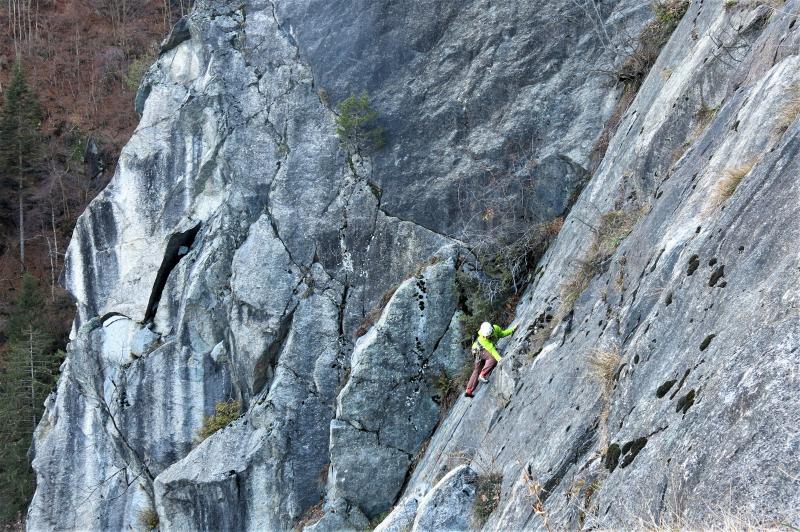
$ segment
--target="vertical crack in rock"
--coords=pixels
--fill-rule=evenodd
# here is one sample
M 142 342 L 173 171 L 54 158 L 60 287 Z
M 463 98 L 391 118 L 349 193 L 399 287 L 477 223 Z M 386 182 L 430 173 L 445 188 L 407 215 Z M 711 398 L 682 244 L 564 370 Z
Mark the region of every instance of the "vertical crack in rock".
M 254 367 L 253 386 L 254 395 L 258 395 L 263 388 L 271 379 L 279 362 L 279 356 L 290 330 L 294 315 L 295 309 L 291 309 L 280 321 L 278 329 L 275 334 L 275 338 L 258 361 Z

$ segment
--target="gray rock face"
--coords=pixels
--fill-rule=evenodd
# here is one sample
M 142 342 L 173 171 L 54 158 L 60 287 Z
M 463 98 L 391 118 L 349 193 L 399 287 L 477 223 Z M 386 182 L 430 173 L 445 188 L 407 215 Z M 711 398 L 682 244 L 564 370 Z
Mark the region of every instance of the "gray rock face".
M 412 530 L 414 532 L 432 532 L 442 530 L 456 531 L 461 530 L 468 530 L 472 524 L 472 510 L 476 495 L 476 484 L 478 476 L 468 465 L 463 465 L 454 469 L 442 478 L 437 484 L 420 502 Z
M 409 496 L 402 499 L 382 521 L 374 530 L 377 532 L 403 532 L 411 530 L 417 511 L 419 504 L 419 498 L 416 496 Z
M 635 527 L 647 523 L 697 528 L 738 512 L 763 523 L 800 523 L 798 412 L 794 371 L 800 363 L 798 161 L 798 0 L 777 7 L 694 1 L 628 108 L 618 108 L 620 122 L 601 161 L 594 147 L 624 91 L 604 72 L 622 61 L 651 13 L 647 2 L 413 2 L 251 1 L 201 1 L 173 33 L 141 84 L 136 103 L 142 121 L 121 156 L 116 176 L 80 218 L 68 251 L 64 281 L 77 300 L 77 314 L 57 392 L 49 398 L 32 449 L 38 485 L 26 522 L 29 530 L 139 528 L 141 513 L 155 508 L 163 530 L 284 530 L 294 528 L 309 509 L 322 503 L 322 518 L 308 530 L 362 529 L 396 505 L 379 529 L 469 529 L 474 474 L 491 466 L 503 475 L 501 503 L 484 526 L 492 530 Z M 501 222 L 486 208 L 485 197 L 505 197 L 503 220 L 530 224 L 564 214 L 578 188 L 587 182 L 517 307 L 516 334 L 500 346 L 506 357 L 473 400 L 459 399 L 444 416 L 435 379 L 454 377 L 465 364 L 455 275 L 475 236 Z M 335 135 L 334 103 L 366 88 L 387 132 L 387 147 L 367 157 L 344 153 Z M 638 213 L 629 236 L 615 236 L 611 256 L 597 263 L 573 307 L 560 313 L 566 286 L 588 257 L 607 212 Z M 242 405 L 241 417 L 198 445 L 197 433 L 218 402 L 232 399 Z M 395 293 L 365 336 L 353 338 L 366 315 L 393 286 Z M 611 381 L 595 377 L 599 349 L 608 355 Z M 741 176 L 741 182 L 727 198 L 717 184 Z
M 701 527 L 724 523 L 800 523 L 797 470 L 799 438 L 793 429 L 798 420 L 791 367 L 798 365 L 798 235 L 797 134 L 796 110 L 797 56 L 787 55 L 778 42 L 798 42 L 791 15 L 800 8 L 794 1 L 779 9 L 693 3 L 627 112 L 599 168 L 571 212 L 559 236 L 540 264 L 543 273 L 520 301 L 515 322 L 522 334 L 513 336 L 492 382 L 471 401 L 461 400 L 435 434 L 406 489 L 427 485 L 450 466 L 447 458 L 455 455 L 485 463 L 487 451 L 503 476 L 501 501 L 484 528 L 502 529 L 658 526 Z M 591 280 L 571 311 L 540 348 L 532 335 L 543 315 L 557 313 L 564 283 L 570 279 L 595 238 L 601 214 L 616 209 L 638 209 L 645 205 L 638 223 Z M 591 362 L 598 350 L 620 354 L 610 365 L 612 381 L 599 381 Z M 721 178 L 735 174 L 744 177 L 727 200 L 715 190 Z M 709 119 L 697 112 L 704 105 L 717 110 Z
M 412 460 L 439 420 L 440 410 L 436 379 L 453 379 L 465 363 L 465 353 L 457 341 L 453 342 L 448 336 L 459 337 L 454 259 L 429 267 L 399 286 L 376 325 L 357 342 L 351 358 L 351 370 L 348 381 L 337 398 L 336 418 L 331 424 L 330 445 L 331 467 L 330 478 L 333 494 L 356 504 L 369 517 L 374 517 L 393 505 Z

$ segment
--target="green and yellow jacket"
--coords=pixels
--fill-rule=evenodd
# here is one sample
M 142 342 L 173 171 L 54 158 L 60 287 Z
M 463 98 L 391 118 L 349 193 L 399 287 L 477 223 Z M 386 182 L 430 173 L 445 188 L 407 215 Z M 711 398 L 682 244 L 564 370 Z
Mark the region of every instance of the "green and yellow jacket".
M 478 336 L 476 340 L 472 345 L 472 349 L 475 350 L 482 347 L 491 354 L 492 357 L 498 361 L 502 360 L 494 344 L 498 340 L 513 334 L 514 328 L 503 329 L 497 325 L 493 325 L 493 333 L 488 337 Z

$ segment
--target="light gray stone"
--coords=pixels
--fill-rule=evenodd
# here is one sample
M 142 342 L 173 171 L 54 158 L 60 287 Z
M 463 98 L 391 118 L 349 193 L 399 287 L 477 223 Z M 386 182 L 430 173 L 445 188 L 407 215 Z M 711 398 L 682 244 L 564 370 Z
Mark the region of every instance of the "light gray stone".
M 351 369 L 348 381 L 337 398 L 336 418 L 331 424 L 330 450 L 332 495 L 355 503 L 370 519 L 392 507 L 412 460 L 439 420 L 441 412 L 436 382 L 438 378 L 452 379 L 465 362 L 463 350 L 451 337 L 460 335 L 456 310 L 455 259 L 451 257 L 426 268 L 399 286 L 376 323 L 356 344 L 350 362 Z
M 407 532 L 411 530 L 419 504 L 419 500 L 417 496 L 408 496 L 399 502 L 374 530 L 374 532 Z
M 459 531 L 464 531 L 472 528 L 473 508 L 475 502 L 478 474 L 467 465 L 461 465 L 451 471 L 440 480 L 425 497 L 421 499 L 413 525 L 412 532 Z

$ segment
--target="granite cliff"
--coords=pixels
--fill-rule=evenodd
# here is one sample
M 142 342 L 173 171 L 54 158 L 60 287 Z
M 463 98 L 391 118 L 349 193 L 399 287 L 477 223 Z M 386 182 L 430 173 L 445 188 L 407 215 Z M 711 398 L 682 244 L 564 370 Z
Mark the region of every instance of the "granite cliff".
M 797 183 L 800 115 L 800 2 L 696 1 L 662 3 L 659 10 L 642 1 L 448 2 L 203 1 L 169 34 L 135 101 L 142 120 L 121 155 L 116 176 L 78 221 L 68 253 L 64 283 L 76 299 L 77 315 L 57 391 L 49 397 L 32 449 L 38 486 L 27 517 L 29 530 L 150 528 L 156 515 L 161 530 L 287 530 L 301 524 L 311 530 L 365 529 L 398 530 L 704 526 L 737 519 L 770 524 L 800 524 L 800 449 L 798 396 L 800 187 Z M 463 342 L 464 275 L 483 276 L 477 249 L 501 219 L 529 227 L 563 217 L 563 223 L 536 266 L 513 278 L 524 286 L 514 314 L 515 334 L 501 345 L 505 358 L 475 398 L 453 397 L 449 385 L 472 363 Z M 336 103 L 365 89 L 386 133 L 386 147 L 369 154 L 343 150 L 336 133 Z M 238 401 L 242 415 L 200 443 L 203 421 L 223 401 Z M 481 519 L 472 514 L 489 478 L 497 487 L 496 507 Z

